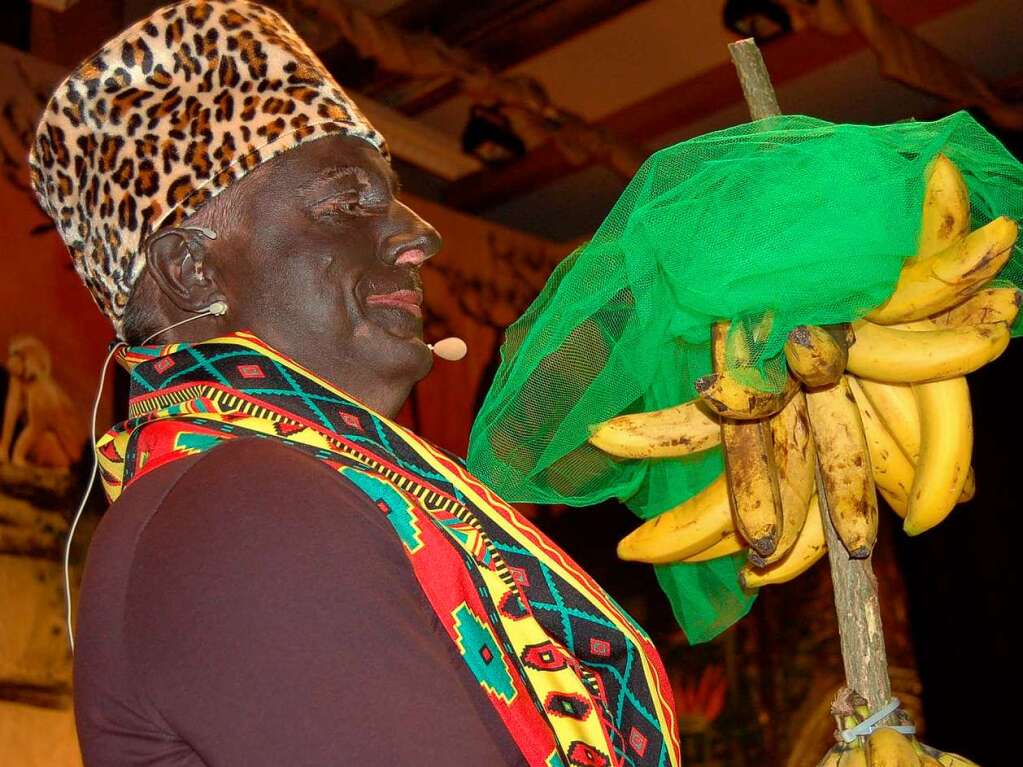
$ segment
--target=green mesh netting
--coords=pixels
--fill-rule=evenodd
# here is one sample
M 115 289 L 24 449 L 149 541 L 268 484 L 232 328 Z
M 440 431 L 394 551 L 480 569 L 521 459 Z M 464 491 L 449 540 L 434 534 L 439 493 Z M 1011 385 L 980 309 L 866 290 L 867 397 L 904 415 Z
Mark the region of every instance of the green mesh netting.
M 783 379 L 783 343 L 795 325 L 849 322 L 884 301 L 892 291 L 904 258 L 916 250 L 927 164 L 941 151 L 958 165 L 969 187 L 975 228 L 1000 215 L 1023 219 L 1023 167 L 968 114 L 961 112 L 935 122 L 905 122 L 884 126 L 841 125 L 803 116 L 774 117 L 695 138 L 657 152 L 644 163 L 591 240 L 560 263 L 531 307 L 509 328 L 501 352 L 501 364 L 472 430 L 468 458 L 470 468 L 509 501 L 590 505 L 616 496 L 643 519 L 653 516 L 702 490 L 723 469 L 720 448 L 682 459 L 634 461 L 612 459 L 586 442 L 590 425 L 620 414 L 668 407 L 695 397 L 694 379 L 710 371 L 710 327 L 723 319 L 749 331 L 770 327 L 750 351 L 752 365 L 769 382 Z M 736 574 L 746 559 L 740 554 L 706 563 L 659 566 L 658 579 L 691 643 L 709 640 L 747 613 L 755 596 L 742 591 Z M 1023 254 L 1018 247 L 1002 276 L 1013 284 L 1023 285 Z

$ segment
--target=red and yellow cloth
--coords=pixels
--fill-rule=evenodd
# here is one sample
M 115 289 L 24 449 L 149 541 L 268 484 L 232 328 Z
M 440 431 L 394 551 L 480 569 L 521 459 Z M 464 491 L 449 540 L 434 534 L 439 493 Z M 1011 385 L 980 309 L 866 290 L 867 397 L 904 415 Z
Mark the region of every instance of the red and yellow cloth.
M 247 437 L 275 439 L 315 456 L 360 488 L 388 519 L 433 610 L 530 764 L 538 767 L 677 766 L 680 761 L 676 724 L 665 672 L 649 637 L 607 594 L 561 550 L 465 469 L 463 462 L 361 404 L 249 334 L 239 333 L 201 343 L 132 348 L 121 359 L 131 371 L 130 416 L 98 441 L 100 467 L 107 494 L 113 500 L 137 478 L 169 462 L 213 448 L 225 440 Z

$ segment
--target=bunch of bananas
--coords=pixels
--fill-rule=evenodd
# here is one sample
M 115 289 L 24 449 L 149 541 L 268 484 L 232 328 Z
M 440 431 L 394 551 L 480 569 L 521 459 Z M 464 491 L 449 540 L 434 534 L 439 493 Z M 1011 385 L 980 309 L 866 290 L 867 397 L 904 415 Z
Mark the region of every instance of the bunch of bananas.
M 713 328 L 714 373 L 696 381 L 697 399 L 668 409 L 620 416 L 593 427 L 590 442 L 613 456 L 637 459 L 684 456 L 722 444 L 726 470 L 700 493 L 641 525 L 619 543 L 618 554 L 622 559 L 652 563 L 699 562 L 748 549 L 748 561 L 740 576 L 747 589 L 790 580 L 808 569 L 826 553 L 825 533 L 817 498 L 816 472 L 820 472 L 832 523 L 850 558 L 866 558 L 873 549 L 878 525 L 877 491 L 902 518 L 904 531 L 915 536 L 942 522 L 956 504 L 972 497 L 975 481 L 971 466 L 972 418 L 966 375 L 1003 353 L 1023 297 L 1019 289 L 991 284 L 1010 257 L 1018 234 L 1016 222 L 1002 216 L 971 233 L 969 195 L 962 176 L 950 159 L 939 155 L 928 169 L 918 252 L 905 261 L 896 288 L 887 301 L 856 322 L 833 327 L 801 326 L 789 333 L 785 346 L 788 375 L 781 388 L 757 379 L 755 368 L 742 366 L 770 330 L 770 316 L 749 330 L 718 323 Z
M 817 767 L 978 767 L 975 763 L 961 756 L 951 753 L 939 751 L 921 743 L 913 737 L 904 735 L 890 728 L 881 728 L 862 741 L 858 740 L 851 744 L 840 744 L 831 748 Z
M 905 735 L 891 727 L 880 727 L 867 736 L 861 736 L 848 743 L 836 733 L 837 744 L 827 752 L 816 767 L 978 767 L 975 763 L 959 755 L 940 751 L 922 743 L 912 735 Z M 869 713 L 862 698 L 846 688 L 838 697 L 832 710 L 840 730 L 849 730 L 866 719 Z M 910 723 L 910 718 L 899 709 L 895 714 L 896 725 Z M 855 707 L 851 707 L 844 715 L 836 713 L 836 707 L 844 710 L 848 701 L 855 701 Z

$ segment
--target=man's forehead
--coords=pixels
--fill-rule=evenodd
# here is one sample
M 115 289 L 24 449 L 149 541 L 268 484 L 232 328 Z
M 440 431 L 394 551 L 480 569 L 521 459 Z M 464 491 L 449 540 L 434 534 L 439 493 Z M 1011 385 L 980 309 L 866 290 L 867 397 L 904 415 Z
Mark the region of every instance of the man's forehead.
M 281 160 L 282 164 L 305 177 L 302 186 L 315 185 L 349 175 L 358 170 L 369 174 L 370 178 L 380 177 L 397 189 L 400 180 L 392 165 L 373 147 L 365 141 L 344 136 L 332 136 L 297 148 L 274 159 Z

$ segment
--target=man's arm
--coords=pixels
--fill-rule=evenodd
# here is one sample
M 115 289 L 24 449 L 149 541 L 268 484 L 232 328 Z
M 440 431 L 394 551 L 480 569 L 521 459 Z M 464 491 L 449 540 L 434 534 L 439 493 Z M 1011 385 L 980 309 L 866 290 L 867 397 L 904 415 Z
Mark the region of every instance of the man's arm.
M 260 440 L 245 440 L 215 448 L 180 478 L 150 522 L 138 546 L 128 594 L 127 649 L 142 689 L 171 729 L 192 746 L 206 763 L 220 765 L 335 765 L 522 764 L 521 756 L 424 599 L 398 540 L 382 513 L 365 496 L 325 465 L 294 449 Z

